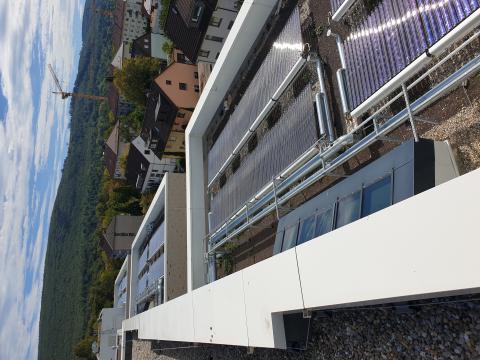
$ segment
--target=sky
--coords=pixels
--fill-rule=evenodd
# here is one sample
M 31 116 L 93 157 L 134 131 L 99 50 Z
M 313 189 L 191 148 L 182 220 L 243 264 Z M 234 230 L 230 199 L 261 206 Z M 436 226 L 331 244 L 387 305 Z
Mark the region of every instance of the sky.
M 50 93 L 55 87 L 46 65 L 51 63 L 55 69 L 65 90 L 72 88 L 75 80 L 81 43 L 81 21 L 85 0 L 0 0 L 0 214 L 0 330 L 0 359 L 37 359 L 39 323 L 44 264 L 50 217 L 61 176 L 61 171 L 67 151 L 69 135 L 69 101 L 64 101 Z

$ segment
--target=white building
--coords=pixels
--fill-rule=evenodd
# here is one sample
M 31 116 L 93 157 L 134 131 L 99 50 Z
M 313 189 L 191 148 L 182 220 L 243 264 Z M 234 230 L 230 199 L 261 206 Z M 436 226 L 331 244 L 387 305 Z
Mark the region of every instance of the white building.
M 139 136 L 132 141 L 127 158 L 125 177 L 129 183 L 143 193 L 144 192 L 151 191 L 159 185 L 165 173 L 175 171 L 177 164 L 175 159 L 165 158 L 159 159 L 146 145 L 144 140 Z
M 130 274 L 128 280 L 128 292 L 129 316 L 133 316 L 186 293 L 187 289 L 186 225 L 185 174 L 166 173 L 157 191 L 154 199 L 146 215 L 132 246 L 130 260 Z
M 409 140 L 337 182 L 331 181 L 326 189 L 313 189 L 322 179 L 343 177 L 340 167 L 369 147 L 409 120 L 409 116 L 441 98 L 480 68 L 479 56 L 445 79 L 441 86 L 435 85 L 412 104 L 370 131 L 343 134 L 326 145 L 319 141 L 296 157 L 257 190 L 257 179 L 267 167 L 258 165 L 268 157 L 258 156 L 250 169 L 241 161 L 232 172 L 228 162 L 247 155 L 239 151 L 254 131 L 244 115 L 239 119 L 247 122 L 245 133 L 234 129 L 223 145 L 223 160 L 213 165 L 208 163 L 214 147 L 205 144 L 219 111 L 247 57 L 277 7 L 277 0 L 252 0 L 243 5 L 186 129 L 187 293 L 141 313 L 132 312 L 121 328 L 124 334 L 136 331 L 139 339 L 152 339 L 198 343 L 225 344 L 249 347 L 288 348 L 284 315 L 295 313 L 308 319 L 312 310 L 380 304 L 475 293 L 480 289 L 480 272 L 477 215 L 480 211 L 480 168 L 460 176 L 448 143 Z M 267 119 L 276 101 L 285 93 L 285 89 L 307 60 L 301 43 L 278 41 L 272 46 L 283 53 L 291 51 L 292 64 L 280 71 L 277 67 L 264 69 L 267 77 L 276 78 L 277 83 L 267 88 L 266 101 L 255 109 L 254 104 L 262 95 L 256 92 L 246 108 L 252 111 L 255 124 Z M 268 219 L 274 223 L 272 254 L 267 258 L 242 265 L 232 273 L 219 279 L 216 261 L 226 255 L 228 242 L 234 248 L 256 240 L 248 233 L 263 224 Z M 304 92 L 300 92 L 270 127 L 270 132 L 286 127 L 282 137 L 265 144 L 258 137 L 249 152 L 278 150 L 269 165 L 273 166 L 290 155 L 299 127 L 287 127 L 295 120 L 315 119 L 313 108 L 307 107 L 307 118 L 300 112 L 288 113 Z M 234 211 L 216 212 L 213 206 L 222 189 L 232 190 L 224 197 L 229 200 L 251 190 L 255 192 L 241 207 L 223 200 L 218 208 L 232 206 Z M 462 38 L 480 24 L 478 10 L 454 32 Z M 230 180 L 243 174 L 247 180 L 252 173 L 257 177 L 252 181 Z M 308 94 L 305 103 L 311 107 L 315 98 Z M 263 86 L 271 79 L 264 78 L 257 83 Z M 284 116 L 290 116 L 285 126 L 281 121 Z
M 129 43 L 141 36 L 146 32 L 148 21 L 148 17 L 144 16 L 144 11 L 143 5 L 140 1 L 134 0 L 125 0 L 124 16 L 123 21 L 122 42 Z
M 205 35 L 198 54 L 197 62 L 206 62 L 212 64 L 214 64 L 218 57 L 224 44 L 230 30 L 233 26 L 234 22 L 239 10 L 239 6 L 238 2 L 229 0 L 219 0 L 217 3 L 212 15 Z
M 122 322 L 125 318 L 125 307 L 116 307 L 114 308 L 103 308 L 98 319 L 98 334 L 97 332 L 98 339 L 96 356 L 98 360 L 117 360 L 117 353 L 119 349 L 117 346 L 117 331 L 122 328 Z

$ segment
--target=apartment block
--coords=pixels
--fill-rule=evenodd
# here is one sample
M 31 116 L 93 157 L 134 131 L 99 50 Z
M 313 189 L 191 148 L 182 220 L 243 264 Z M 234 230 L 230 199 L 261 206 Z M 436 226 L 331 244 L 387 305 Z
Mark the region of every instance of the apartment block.
M 158 189 L 152 204 L 132 245 L 129 289 L 130 293 L 129 304 L 129 317 L 140 314 L 161 304 L 185 294 L 187 290 L 186 224 L 185 178 L 185 174 L 166 173 Z

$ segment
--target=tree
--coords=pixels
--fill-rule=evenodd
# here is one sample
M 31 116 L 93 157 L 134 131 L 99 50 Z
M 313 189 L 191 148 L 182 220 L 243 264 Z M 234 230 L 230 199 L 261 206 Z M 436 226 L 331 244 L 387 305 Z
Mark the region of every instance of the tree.
M 89 337 L 84 338 L 77 343 L 74 347 L 74 354 L 78 357 L 84 359 L 92 360 L 96 358 L 92 352 L 92 344 L 95 339 L 95 338 L 91 336 L 87 336 Z
M 172 42 L 171 41 L 167 41 L 162 45 L 162 49 L 166 54 L 171 55 L 174 49 L 174 46 Z
M 115 68 L 114 75 L 114 84 L 125 98 L 128 101 L 141 106 L 145 106 L 145 94 L 148 90 L 151 82 L 159 72 L 161 68 L 161 60 L 153 58 L 139 56 L 134 58 L 125 60 L 121 70 Z
M 140 106 L 136 106 L 134 110 L 126 115 L 119 118 L 119 129 L 120 135 L 123 140 L 127 142 L 132 142 L 133 138 L 140 134 L 143 122 L 144 114 L 144 107 Z

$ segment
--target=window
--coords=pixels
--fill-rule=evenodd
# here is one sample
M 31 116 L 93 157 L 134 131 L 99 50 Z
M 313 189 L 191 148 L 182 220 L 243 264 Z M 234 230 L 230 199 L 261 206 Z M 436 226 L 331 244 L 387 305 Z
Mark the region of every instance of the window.
M 194 78 L 197 79 L 198 79 L 198 72 L 194 72 Z
M 217 52 L 215 59 L 219 59 L 218 58 L 220 54 L 220 52 Z
M 216 42 L 221 42 L 219 43 L 223 42 L 223 38 L 221 37 L 209 35 L 205 35 L 205 40 L 215 41 Z
M 150 154 L 150 150 L 145 150 L 144 153 L 148 155 Z
M 182 53 L 177 53 L 177 62 L 181 63 L 185 63 L 186 61 L 185 55 Z
M 199 92 L 199 85 L 194 85 L 194 90 L 195 92 Z
M 166 84 L 169 85 L 173 84 L 172 83 L 171 80 L 166 80 Z
M 296 245 L 297 234 L 298 230 L 298 223 L 296 223 L 296 224 L 285 229 L 282 246 L 282 251 L 288 250 Z
M 192 12 L 191 21 L 195 23 L 201 22 L 200 21 L 203 11 L 203 4 L 199 3 L 197 3 L 194 7 L 194 8 Z
M 179 83 L 179 89 L 182 90 L 187 90 L 187 84 L 185 83 Z
M 185 113 L 181 112 L 178 112 L 177 115 L 178 118 L 184 118 L 185 117 Z
M 202 50 L 200 50 L 199 53 L 199 57 L 207 57 L 208 59 L 210 51 Z
M 385 208 L 391 205 L 391 177 L 390 175 L 368 186 L 363 190 L 362 203 L 362 216 L 367 216 Z
M 300 226 L 300 230 L 298 238 L 297 245 L 298 245 L 310 240 L 315 237 L 315 224 L 316 216 L 314 215 L 306 219 L 301 222 Z
M 229 30 L 231 30 L 232 26 L 233 28 L 234 20 L 232 20 L 229 22 L 228 29 Z
M 331 231 L 332 230 L 333 220 L 333 213 L 332 209 L 329 209 L 317 215 L 315 231 L 315 237 L 323 235 Z
M 360 205 L 361 192 L 358 191 L 354 193 L 343 198 L 338 201 L 337 206 L 336 224 L 335 228 L 339 228 L 352 222 L 359 219 L 360 215 L 361 206 Z
M 210 21 L 210 25 L 216 27 L 220 27 L 220 26 L 222 22 L 222 18 L 219 18 L 215 16 L 212 16 L 211 20 Z

